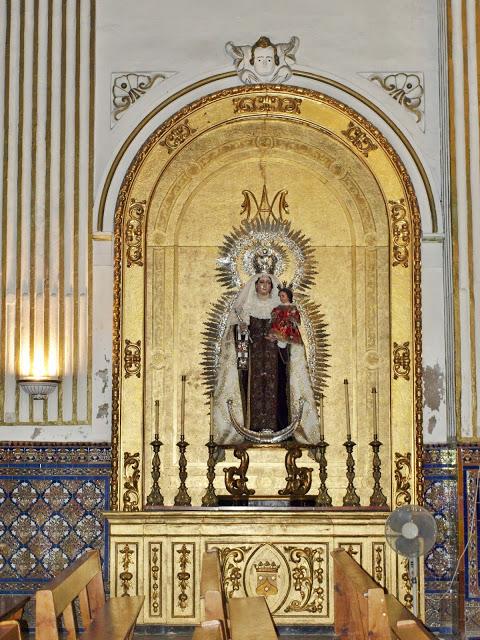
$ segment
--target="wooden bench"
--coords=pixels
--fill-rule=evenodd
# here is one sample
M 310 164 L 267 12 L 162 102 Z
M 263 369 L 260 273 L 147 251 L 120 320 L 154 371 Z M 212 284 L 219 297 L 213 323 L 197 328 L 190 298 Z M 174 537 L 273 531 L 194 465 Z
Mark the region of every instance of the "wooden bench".
M 222 637 L 234 640 L 251 640 L 259 638 L 263 640 L 274 640 L 278 638 L 272 618 L 264 597 L 235 597 L 227 600 L 224 593 L 222 575 L 218 549 L 214 549 L 204 553 L 202 557 L 202 564 L 200 590 L 202 609 L 202 617 L 207 621 L 219 621 L 221 628 Z M 195 640 L 205 640 L 210 637 L 204 634 L 212 629 L 203 631 L 201 626 L 195 630 Z
M 21 640 L 20 627 L 18 621 L 12 620 L 6 621 L 0 621 L 0 640 Z
M 99 550 L 92 550 L 87 552 L 69 567 L 36 593 L 36 640 L 59 640 L 58 619 L 62 616 L 64 629 L 68 632 L 68 640 L 77 640 L 73 602 L 78 598 L 82 626 L 86 630 L 78 637 L 84 640 L 124 640 L 132 637 L 136 621 L 144 602 L 144 596 L 105 598 Z
M 341 638 L 347 638 L 351 640 L 388 640 L 392 639 L 411 640 L 434 640 L 435 636 L 427 630 L 421 622 L 392 595 L 387 593 L 344 549 L 337 549 L 331 552 L 334 564 L 334 605 L 335 633 Z
M 209 620 L 201 623 L 201 625 L 195 628 L 193 636 L 193 640 L 226 640 L 223 624 L 218 620 Z

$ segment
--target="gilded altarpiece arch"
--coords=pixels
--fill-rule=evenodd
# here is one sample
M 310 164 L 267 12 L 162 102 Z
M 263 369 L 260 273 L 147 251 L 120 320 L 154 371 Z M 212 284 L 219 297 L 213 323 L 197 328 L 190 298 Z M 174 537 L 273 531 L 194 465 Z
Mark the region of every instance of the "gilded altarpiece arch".
M 331 623 L 333 613 L 330 550 L 339 545 L 352 550 L 372 574 L 411 604 L 411 589 L 403 564 L 389 552 L 382 531 L 389 509 L 415 501 L 420 491 L 421 402 L 420 217 L 412 184 L 396 153 L 381 133 L 356 112 L 328 96 L 294 87 L 240 87 L 209 95 L 183 109 L 152 134 L 138 153 L 123 182 L 115 217 L 115 276 L 113 437 L 114 457 L 110 521 L 112 590 L 122 593 L 144 592 L 148 597 L 143 620 L 148 623 L 189 624 L 199 620 L 198 591 L 201 552 L 214 545 L 222 549 L 227 593 L 256 595 L 258 584 L 275 584 L 267 598 L 278 623 L 305 624 Z M 241 206 L 245 189 L 260 197 L 265 186 L 271 200 L 278 191 L 287 190 L 288 222 L 310 240 L 316 263 L 315 281 L 308 292 L 309 300 L 321 308 L 327 326 L 329 353 L 324 405 L 325 436 L 328 446 L 328 489 L 338 510 L 266 511 L 260 507 L 224 512 L 200 507 L 205 488 L 209 414 L 202 369 L 202 337 L 209 311 L 224 291 L 216 275 L 216 263 L 224 238 L 242 226 Z M 161 488 L 166 505 L 172 505 L 179 486 L 177 442 L 180 434 L 181 375 L 186 375 L 185 432 L 188 446 L 188 488 L 194 507 L 174 510 L 144 510 L 152 485 L 152 450 L 157 414 L 161 442 Z M 250 450 L 249 483 L 258 495 L 273 496 L 284 486 L 284 450 L 277 446 Z M 355 442 L 355 483 L 362 507 L 348 510 L 340 509 L 346 486 L 344 441 L 346 437 L 344 378 L 349 379 L 352 437 Z M 371 440 L 375 426 L 371 387 L 377 388 L 383 488 L 389 508 L 373 510 L 368 508 L 373 485 Z M 292 576 L 295 566 L 312 574 L 311 594 L 302 601 L 305 590 Z M 225 493 L 220 463 L 215 484 L 218 493 Z M 315 471 L 312 492 L 318 491 L 318 475 Z

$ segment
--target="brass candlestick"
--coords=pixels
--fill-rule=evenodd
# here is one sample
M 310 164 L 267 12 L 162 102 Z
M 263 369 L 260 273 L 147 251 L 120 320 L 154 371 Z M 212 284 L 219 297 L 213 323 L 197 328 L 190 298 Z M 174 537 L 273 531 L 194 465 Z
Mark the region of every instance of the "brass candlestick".
M 180 451 L 179 462 L 179 474 L 180 484 L 178 492 L 174 499 L 174 506 L 191 506 L 191 498 L 188 493 L 186 485 L 186 481 L 188 476 L 187 471 L 187 460 L 185 454 L 186 448 L 190 445 L 185 440 L 183 432 L 177 445 Z
M 356 443 L 352 441 L 350 434 L 347 435 L 347 440 L 344 444 L 347 451 L 347 457 L 346 464 L 347 470 L 346 475 L 348 482 L 346 493 L 343 499 L 343 506 L 360 506 L 360 499 L 356 492 L 353 482 L 355 478 L 355 462 L 352 453 Z
M 152 459 L 152 474 L 153 484 L 151 492 L 147 497 L 147 506 L 164 506 L 164 499 L 159 486 L 158 481 L 160 478 L 160 460 L 159 451 L 163 443 L 159 439 L 159 434 L 155 432 L 154 440 L 150 443 L 154 452 Z
M 315 505 L 319 507 L 328 507 L 332 506 L 332 499 L 328 493 L 326 482 L 328 476 L 327 471 L 326 449 L 329 445 L 324 439 L 322 434 L 320 441 L 316 448 L 320 453 L 318 461 L 319 465 L 319 471 L 320 485 L 318 494 L 315 500 Z
M 370 498 L 370 506 L 385 507 L 387 506 L 387 498 L 383 493 L 380 485 L 381 473 L 381 462 L 379 454 L 379 450 L 382 445 L 375 433 L 373 440 L 369 443 L 373 450 L 373 473 L 374 485 L 373 492 Z
M 211 432 L 209 440 L 206 444 L 209 454 L 207 464 L 207 475 L 208 485 L 205 494 L 202 498 L 202 506 L 209 507 L 213 507 L 218 506 L 218 498 L 216 495 L 214 486 L 215 472 L 215 467 L 216 463 L 215 458 L 216 444 L 213 439 L 213 435 Z

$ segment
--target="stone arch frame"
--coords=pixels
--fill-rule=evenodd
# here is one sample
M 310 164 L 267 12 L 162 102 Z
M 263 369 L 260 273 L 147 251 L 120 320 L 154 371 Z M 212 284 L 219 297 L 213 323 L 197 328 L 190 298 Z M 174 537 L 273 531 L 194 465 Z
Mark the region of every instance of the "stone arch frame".
M 111 505 L 114 510 L 121 508 L 121 489 L 128 480 L 126 457 L 132 447 L 121 438 L 121 420 L 138 416 L 133 431 L 143 439 L 143 398 L 144 386 L 141 372 L 142 362 L 141 346 L 144 342 L 144 332 L 130 328 L 128 319 L 122 314 L 124 309 L 139 302 L 128 297 L 132 283 L 136 280 L 135 290 L 139 291 L 139 279 L 143 278 L 145 249 L 144 238 L 146 203 L 135 197 L 135 180 L 153 148 L 162 142 L 167 155 L 180 153 L 186 144 L 208 128 L 202 129 L 202 112 L 228 102 L 240 119 L 253 111 L 265 115 L 279 113 L 285 118 L 298 118 L 297 105 L 302 102 L 315 122 L 315 107 L 334 113 L 338 121 L 335 133 L 344 135 L 356 155 L 363 156 L 375 174 L 376 162 L 373 151 L 379 150 L 384 167 L 388 167 L 395 185 L 388 194 L 389 203 L 404 202 L 401 212 L 390 211 L 393 217 L 400 212 L 400 220 L 391 222 L 392 238 L 390 256 L 394 257 L 394 250 L 407 252 L 409 259 L 406 265 L 392 273 L 400 288 L 409 290 L 408 300 L 400 299 L 396 304 L 402 307 L 402 315 L 410 318 L 410 326 L 398 343 L 392 337 L 392 344 L 411 344 L 409 370 L 406 375 L 402 368 L 395 370 L 395 354 L 392 355 L 392 377 L 407 383 L 411 399 L 409 427 L 413 434 L 407 451 L 392 451 L 392 480 L 395 505 L 411 501 L 416 492 L 419 499 L 421 488 L 422 396 L 421 381 L 420 251 L 420 218 L 418 204 L 411 181 L 404 166 L 393 148 L 382 134 L 368 120 L 337 100 L 312 90 L 281 86 L 255 86 L 232 88 L 206 96 L 179 111 L 153 133 L 138 152 L 123 181 L 115 213 L 114 333 L 113 370 L 112 433 L 113 456 Z M 136 488 L 128 494 L 128 501 L 123 494 L 123 508 L 138 510 L 144 501 L 142 483 L 137 480 Z M 128 399 L 135 398 L 134 407 L 122 406 L 123 390 L 128 382 L 130 387 Z M 123 474 L 119 469 L 121 458 L 125 461 Z M 397 401 L 402 401 L 404 390 Z M 140 375 L 136 369 L 139 361 Z M 131 367 L 127 362 L 137 363 Z

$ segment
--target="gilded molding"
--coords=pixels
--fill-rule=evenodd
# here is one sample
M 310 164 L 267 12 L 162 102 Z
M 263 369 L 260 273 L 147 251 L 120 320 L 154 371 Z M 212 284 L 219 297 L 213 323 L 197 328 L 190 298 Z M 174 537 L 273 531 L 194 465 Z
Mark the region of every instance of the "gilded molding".
M 298 548 L 290 546 L 285 546 L 284 551 L 289 554 L 289 560 L 294 566 L 292 570 L 293 586 L 295 591 L 299 592 L 301 598 L 292 600 L 285 609 L 285 612 L 296 612 L 307 611 L 311 613 L 320 613 L 323 611 L 325 599 L 325 591 L 323 587 L 324 569 L 325 560 L 323 547 L 317 547 L 313 548 L 309 547 Z
M 350 121 L 346 130 L 340 131 L 352 144 L 356 148 L 366 157 L 368 157 L 369 153 L 379 148 L 368 135 L 357 125 L 354 122 Z
M 419 172 L 427 193 L 432 223 L 432 229 L 435 234 L 438 230 L 438 226 L 435 201 L 429 179 L 419 158 L 411 144 L 401 129 L 380 109 L 363 95 L 353 90 L 349 87 L 327 77 L 314 73 L 297 70 L 293 73 L 298 77 L 324 83 L 355 98 L 374 112 L 393 130 L 408 150 Z M 176 100 L 197 89 L 212 83 L 235 77 L 235 72 L 223 72 L 203 79 L 188 86 L 173 94 L 148 113 L 129 135 L 116 156 L 109 170 L 103 186 L 98 209 L 97 224 L 98 230 L 103 230 L 104 222 L 105 205 L 108 192 L 111 186 L 114 174 L 126 151 L 139 132 L 160 112 Z M 265 89 L 279 90 L 283 88 L 279 86 L 268 87 L 264 85 Z M 245 92 L 252 89 L 251 87 L 243 87 Z M 291 85 L 288 90 L 296 90 Z M 318 91 L 316 95 L 321 95 Z
M 130 591 L 131 583 L 133 578 L 133 574 L 130 570 L 131 566 L 135 563 L 131 560 L 131 556 L 135 553 L 135 550 L 130 548 L 129 543 L 126 543 L 119 551 L 120 556 L 122 556 L 120 563 L 123 569 L 123 571 L 119 574 L 119 578 L 121 582 L 122 592 L 123 590 L 122 596 L 130 596 Z
M 235 87 L 214 93 L 204 97 L 182 109 L 155 131 L 151 135 L 138 151 L 125 176 L 118 196 L 115 214 L 115 265 L 114 330 L 112 428 L 113 461 L 112 468 L 112 509 L 118 508 L 118 495 L 114 485 L 118 485 L 118 464 L 119 392 L 120 333 L 122 258 L 121 236 L 126 204 L 134 180 L 143 162 L 150 150 L 171 128 L 194 112 L 209 104 L 222 99 L 254 93 L 287 93 L 311 99 L 331 106 L 348 117 L 352 123 L 365 130 L 386 153 L 394 166 L 402 183 L 412 220 L 413 245 L 412 250 L 413 283 L 415 371 L 414 387 L 415 399 L 417 501 L 421 502 L 422 486 L 422 469 L 421 464 L 423 400 L 422 395 L 421 336 L 421 288 L 420 265 L 420 240 L 421 232 L 419 207 L 411 180 L 403 164 L 395 151 L 381 132 L 362 116 L 346 105 L 315 91 L 298 87 L 285 87 L 273 85 L 260 85 L 251 87 Z M 420 171 L 418 157 L 415 161 Z M 422 176 L 426 179 L 423 171 Z
M 393 361 L 394 379 L 396 380 L 402 378 L 408 381 L 410 379 L 411 361 L 409 341 L 401 343 L 394 342 L 393 347 Z
M 150 615 L 155 616 L 161 615 L 160 606 L 160 586 L 161 580 L 160 557 L 161 549 L 160 544 L 150 543 L 150 579 L 151 583 L 150 594 Z
M 412 472 L 411 455 L 410 451 L 404 454 L 396 452 L 395 455 L 395 467 L 394 474 L 396 486 L 395 491 L 395 503 L 396 507 L 412 503 L 411 486 L 411 478 Z
M 140 340 L 133 342 L 128 339 L 125 340 L 124 357 L 124 364 L 125 378 L 128 378 L 132 376 L 141 377 L 141 342 Z
M 125 478 L 124 487 L 125 491 L 123 495 L 123 511 L 134 512 L 139 511 L 139 486 L 140 472 L 139 468 L 140 462 L 140 453 L 131 454 L 128 452 L 124 452 L 124 470 Z M 128 474 L 129 468 L 131 468 L 130 475 Z
M 159 144 L 167 148 L 168 154 L 170 154 L 186 141 L 192 134 L 196 132 L 196 129 L 191 128 L 188 122 L 188 119 L 183 120 L 185 121 L 173 127 L 171 131 L 164 137 L 164 139 L 159 141 Z
M 272 112 L 294 114 L 301 114 L 300 108 L 302 103 L 302 99 L 290 97 L 270 95 L 238 98 L 233 98 L 233 110 L 234 114 L 241 113 L 245 114 L 258 113 L 270 113 Z
M 145 209 L 146 201 L 136 201 L 133 197 L 128 212 L 125 230 L 126 260 L 127 267 L 131 267 L 132 265 L 143 266 L 143 222 L 145 214 Z
M 189 556 L 191 552 L 184 543 L 181 548 L 176 551 L 179 555 L 178 563 L 180 567 L 180 571 L 177 574 L 178 585 L 180 590 L 178 597 L 178 603 L 181 609 L 186 609 L 188 601 L 187 591 L 191 575 L 186 569 L 190 562 Z
M 411 236 L 409 223 L 405 201 L 402 197 L 399 201 L 388 201 L 391 219 L 392 237 L 392 245 L 393 259 L 392 266 L 396 266 L 401 265 L 407 269 L 409 261 L 409 251 Z

